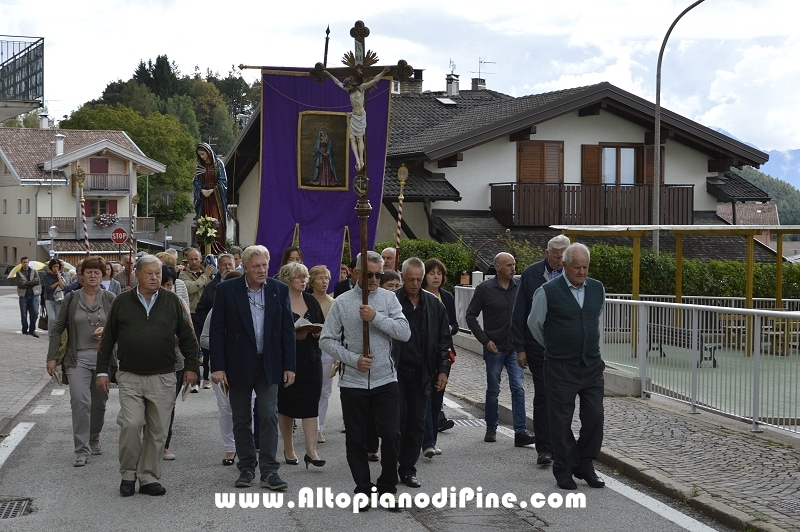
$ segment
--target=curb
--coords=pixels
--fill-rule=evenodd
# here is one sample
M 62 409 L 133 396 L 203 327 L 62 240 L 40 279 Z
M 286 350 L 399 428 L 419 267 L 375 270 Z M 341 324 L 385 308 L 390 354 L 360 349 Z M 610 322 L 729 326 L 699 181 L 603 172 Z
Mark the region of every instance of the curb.
M 602 448 L 599 457 L 600 462 L 620 472 L 626 476 L 642 483 L 661 493 L 686 504 L 698 511 L 722 523 L 737 529 L 758 532 L 788 532 L 784 528 L 768 523 L 718 501 L 708 495 L 694 495 L 695 488 L 678 482 L 638 461 L 628 458 L 623 454 L 612 449 Z M 447 391 L 450 395 L 482 410 L 486 409 L 485 404 L 481 401 L 460 393 Z M 506 422 L 513 422 L 512 412 L 510 408 L 499 404 L 500 419 Z M 528 428 L 532 427 L 533 419 L 526 414 Z M 473 356 L 477 355 L 470 351 Z

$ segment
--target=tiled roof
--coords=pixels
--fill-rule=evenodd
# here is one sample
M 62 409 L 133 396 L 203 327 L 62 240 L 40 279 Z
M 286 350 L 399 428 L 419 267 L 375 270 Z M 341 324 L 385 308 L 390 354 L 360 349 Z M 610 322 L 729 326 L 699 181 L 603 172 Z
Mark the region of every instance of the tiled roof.
M 737 225 L 780 225 L 779 219 L 777 205 L 772 203 L 736 203 L 736 211 Z M 729 224 L 733 224 L 732 207 L 732 203 L 718 203 L 716 214 Z
M 135 143 L 123 131 L 99 130 L 64 130 L 16 128 L 0 127 L 0 149 L 21 179 L 40 180 L 44 178 L 49 178 L 49 172 L 43 172 L 38 166 L 51 158 L 51 147 L 50 142 L 54 140 L 55 134 L 59 132 L 64 135 L 64 153 L 68 154 L 90 144 L 104 140 L 108 140 L 131 151 L 144 155 Z M 55 175 L 61 179 L 65 176 L 58 171 Z
M 423 127 L 418 128 L 410 134 L 404 134 L 402 139 L 390 137 L 389 155 L 420 153 L 426 147 L 467 132 L 473 131 L 496 122 L 583 92 L 588 87 L 575 88 L 516 98 L 508 97 L 487 102 L 483 101 L 477 106 L 470 100 L 453 99 L 458 105 L 450 108 L 451 115 L 445 119 L 430 121 Z M 435 109 L 442 118 L 448 112 L 437 108 L 434 104 L 443 107 L 434 97 L 427 107 L 415 103 L 414 116 L 418 113 L 431 112 Z M 399 120 L 411 111 L 401 105 L 397 115 Z M 393 99 L 392 121 L 395 120 L 395 104 L 398 100 Z M 461 104 L 466 108 L 458 108 Z
M 720 201 L 753 201 L 766 202 L 772 199 L 766 192 L 754 185 L 734 171 L 727 171 L 721 176 L 710 176 L 706 178 L 707 188 L 708 193 L 712 194 Z
M 493 258 L 496 253 L 507 250 L 498 239 L 506 233 L 506 228 L 490 217 L 454 215 L 449 215 L 446 210 L 436 210 L 433 215 L 444 224 L 470 248 L 476 251 L 481 245 L 486 244 L 480 251 L 479 256 L 485 264 L 491 264 Z M 701 235 L 685 234 L 683 238 L 683 257 L 687 259 L 712 260 L 746 260 L 747 236 L 729 235 Z M 544 250 L 549 240 L 561 232 L 550 228 L 510 228 L 510 235 L 518 240 L 526 240 L 532 245 Z M 632 246 L 632 239 L 625 237 L 594 237 L 580 235 L 577 240 L 589 246 L 598 243 L 628 247 Z M 756 244 L 755 249 L 755 261 L 763 263 L 776 263 L 776 254 L 764 246 Z M 667 232 L 662 232 L 660 236 L 660 251 L 675 254 L 675 236 Z M 641 242 L 642 249 L 652 248 L 652 237 L 642 237 Z M 706 225 L 710 220 L 703 218 L 695 217 L 695 225 Z
M 86 251 L 84 240 L 57 240 L 54 240 L 55 251 L 59 253 L 78 253 Z M 108 253 L 117 253 L 120 247 L 110 240 L 102 239 L 90 239 L 89 244 L 91 252 Z M 128 250 L 128 246 L 124 244 L 121 248 L 124 255 Z
M 437 125 L 448 121 L 472 109 L 501 101 L 512 101 L 513 97 L 490 90 L 480 90 L 478 91 L 460 91 L 458 96 L 448 97 L 444 92 L 431 92 L 393 95 L 391 105 L 390 125 L 388 155 L 390 156 L 421 151 L 413 148 L 414 140 Z M 448 98 L 456 103 L 448 106 L 437 99 Z
M 423 168 L 410 168 L 408 177 L 403 192 L 405 201 L 417 201 L 425 199 L 432 200 L 448 200 L 457 201 L 462 200 L 459 191 L 445 179 L 444 174 L 435 174 Z M 397 168 L 387 164 L 385 172 L 383 191 L 385 199 L 395 200 L 400 192 L 400 186 L 397 177 Z

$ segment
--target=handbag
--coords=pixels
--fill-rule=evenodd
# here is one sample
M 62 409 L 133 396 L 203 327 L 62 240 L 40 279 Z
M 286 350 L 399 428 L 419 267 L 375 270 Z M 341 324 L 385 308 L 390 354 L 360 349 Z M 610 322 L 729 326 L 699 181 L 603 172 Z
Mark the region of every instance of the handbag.
M 40 330 L 47 331 L 48 329 L 48 318 L 46 309 L 46 305 L 40 305 L 40 309 L 38 321 L 37 326 Z

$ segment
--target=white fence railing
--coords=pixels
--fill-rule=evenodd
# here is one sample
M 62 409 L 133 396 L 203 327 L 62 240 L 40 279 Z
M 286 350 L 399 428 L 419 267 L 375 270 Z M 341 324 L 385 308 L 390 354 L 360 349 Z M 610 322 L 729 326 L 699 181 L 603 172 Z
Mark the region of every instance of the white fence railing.
M 684 301 L 715 304 L 678 304 L 646 299 L 670 299 L 670 296 L 643 296 L 641 301 L 631 301 L 630 296 L 609 295 L 605 305 L 602 355 L 605 361 L 641 377 L 642 393 L 657 394 L 688 403 L 692 409 L 703 408 L 752 422 L 755 431 L 761 423 L 800 433 L 800 311 L 800 300 L 784 300 L 783 309 L 774 310 L 774 300 L 756 299 L 753 304 L 763 308 L 743 309 L 744 298 L 683 297 Z M 466 329 L 465 314 L 474 289 L 467 286 L 456 286 L 455 293 L 459 327 Z
M 800 419 L 800 313 L 640 301 L 606 299 L 602 356 L 608 362 L 636 373 L 641 379 L 643 393 L 654 393 L 689 403 L 693 411 L 700 407 L 752 422 L 754 431 L 762 423 L 797 432 Z

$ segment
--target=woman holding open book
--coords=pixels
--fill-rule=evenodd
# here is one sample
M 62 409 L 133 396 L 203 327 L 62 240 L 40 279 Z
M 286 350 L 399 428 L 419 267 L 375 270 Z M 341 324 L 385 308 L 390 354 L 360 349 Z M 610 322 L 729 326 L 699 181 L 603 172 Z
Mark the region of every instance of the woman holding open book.
M 278 279 L 289 286 L 290 298 L 296 333 L 296 372 L 294 385 L 287 387 L 278 387 L 278 421 L 284 444 L 284 457 L 287 464 L 294 465 L 299 463 L 292 441 L 293 432 L 292 428 L 295 417 L 301 419 L 306 445 L 306 453 L 303 459 L 307 469 L 310 464 L 321 468 L 326 462 L 317 455 L 318 407 L 322 386 L 322 372 L 321 353 L 318 340 L 324 318 L 319 302 L 313 295 L 305 292 L 309 277 L 308 269 L 300 262 L 290 262 L 282 266 L 278 274 Z

